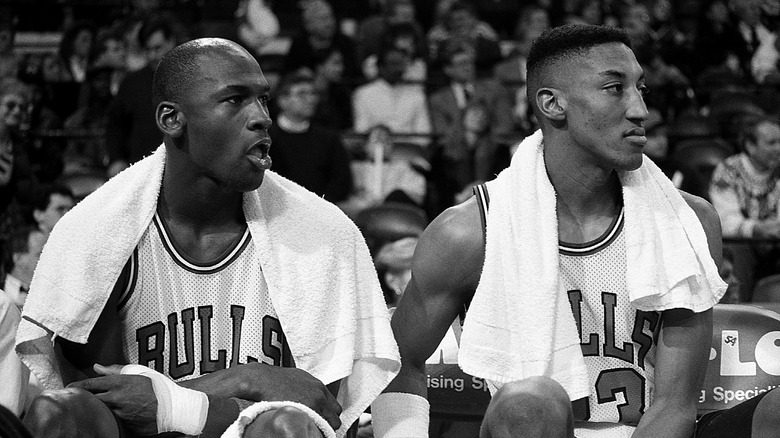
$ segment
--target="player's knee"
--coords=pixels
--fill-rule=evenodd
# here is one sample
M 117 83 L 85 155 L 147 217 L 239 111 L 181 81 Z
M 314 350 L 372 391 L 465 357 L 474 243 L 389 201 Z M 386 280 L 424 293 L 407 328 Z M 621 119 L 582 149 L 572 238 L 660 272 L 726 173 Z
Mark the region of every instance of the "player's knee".
M 545 377 L 534 377 L 504 384 L 493 397 L 487 415 L 491 415 L 495 420 L 508 421 L 570 423 L 573 417 L 569 398 L 562 386 L 552 379 Z
M 322 438 L 322 434 L 312 419 L 306 413 L 301 410 L 291 406 L 286 406 L 261 414 L 264 418 L 259 421 L 256 420 L 247 427 L 243 436 L 246 438 L 263 437 L 274 436 L 272 437 L 287 438 L 301 437 L 306 438 Z
M 32 401 L 27 413 L 28 418 L 31 416 L 43 422 L 54 421 L 62 421 L 64 417 L 71 415 L 74 407 L 83 406 L 89 403 L 87 392 L 83 390 L 74 388 L 68 388 L 60 390 L 48 390 L 43 392 Z
M 92 419 L 100 410 L 96 408 L 106 409 L 98 399 L 86 391 L 75 388 L 64 388 L 66 389 L 45 391 L 33 400 L 25 416 L 24 421 L 25 426 L 32 432 L 33 436 L 62 437 L 81 436 L 80 429 L 81 419 L 87 418 Z

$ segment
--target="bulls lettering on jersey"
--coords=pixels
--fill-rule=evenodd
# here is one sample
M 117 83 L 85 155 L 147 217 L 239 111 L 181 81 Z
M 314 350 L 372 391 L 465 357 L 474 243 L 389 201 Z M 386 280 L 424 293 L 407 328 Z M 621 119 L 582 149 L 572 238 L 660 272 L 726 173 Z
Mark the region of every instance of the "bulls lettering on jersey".
M 128 362 L 148 366 L 176 380 L 185 379 L 244 363 L 259 362 L 280 366 L 294 366 L 294 362 L 268 291 L 258 253 L 248 230 L 217 260 L 207 264 L 200 264 L 188 259 L 176 245 L 159 216 L 156 216 L 141 239 L 126 268 L 127 286 L 119 301 L 123 338 L 123 350 Z
M 240 357 L 242 326 L 246 307 L 234 305 L 230 307 L 230 317 L 232 328 L 232 339 L 230 350 L 220 349 L 216 345 L 212 345 L 211 326 L 214 315 L 212 306 L 184 309 L 180 314 L 174 313 L 169 314 L 166 323 L 158 321 L 136 329 L 138 363 L 168 374 L 174 380 L 196 375 L 200 375 L 240 364 L 260 361 L 277 366 L 293 366 L 291 355 L 278 319 L 271 316 L 264 316 L 262 323 L 262 344 L 261 349 L 265 357 L 261 358 L 250 356 Z M 199 330 L 200 345 L 197 346 L 200 358 L 196 368 L 194 336 L 195 330 Z M 166 338 L 170 351 L 165 352 Z M 184 355 L 184 359 L 181 363 L 178 358 Z M 183 331 L 183 337 L 177 334 Z

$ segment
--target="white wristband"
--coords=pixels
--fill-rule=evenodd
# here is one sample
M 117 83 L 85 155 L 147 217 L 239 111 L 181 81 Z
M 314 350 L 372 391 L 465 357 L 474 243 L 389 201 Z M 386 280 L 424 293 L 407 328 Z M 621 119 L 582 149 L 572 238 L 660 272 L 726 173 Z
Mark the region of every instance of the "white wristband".
M 372 420 L 374 436 L 378 438 L 393 438 L 400 437 L 415 438 L 419 437 L 424 438 L 428 437 L 429 416 L 430 406 L 426 398 L 413 394 L 393 392 L 380 394 L 374 401 L 371 406 Z
M 147 377 L 151 380 L 158 405 L 156 422 L 159 433 L 168 432 L 178 432 L 187 435 L 198 435 L 202 432 L 205 425 L 209 406 L 208 396 L 204 393 L 179 386 L 165 375 L 142 365 L 127 365 L 122 368 L 121 374 L 141 375 Z
M 240 412 L 239 416 L 235 422 L 230 425 L 220 438 L 238 438 L 243 437 L 246 427 L 260 414 L 264 412 L 285 407 L 293 407 L 300 410 L 309 416 L 322 433 L 324 438 L 336 438 L 336 433 L 323 417 L 307 406 L 300 403 L 289 401 L 261 401 L 253 404 Z

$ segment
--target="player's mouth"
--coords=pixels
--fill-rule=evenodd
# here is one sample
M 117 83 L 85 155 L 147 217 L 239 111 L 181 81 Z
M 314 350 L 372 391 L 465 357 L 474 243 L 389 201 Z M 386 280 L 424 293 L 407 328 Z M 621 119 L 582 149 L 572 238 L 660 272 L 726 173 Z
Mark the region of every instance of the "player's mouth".
M 251 146 L 247 152 L 247 157 L 254 166 L 261 170 L 267 170 L 271 168 L 272 160 L 269 154 L 271 143 L 271 139 L 266 137 Z
M 624 133 L 624 137 L 633 143 L 640 145 L 638 146 L 643 146 L 646 144 L 647 140 L 645 129 L 641 127 L 637 127 L 629 130 Z

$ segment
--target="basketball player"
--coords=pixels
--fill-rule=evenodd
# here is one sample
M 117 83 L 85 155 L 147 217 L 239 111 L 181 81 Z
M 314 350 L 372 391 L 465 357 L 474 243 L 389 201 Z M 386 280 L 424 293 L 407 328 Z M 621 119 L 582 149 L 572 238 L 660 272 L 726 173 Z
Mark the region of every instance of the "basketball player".
M 716 286 L 705 304 L 695 311 L 680 307 L 642 313 L 629 302 L 628 277 L 639 273 L 627 271 L 622 178 L 647 168 L 641 155 L 645 140 L 643 125 L 649 113 L 644 102 L 645 78 L 623 30 L 599 26 L 569 25 L 546 31 L 532 46 L 528 61 L 528 99 L 542 128 L 537 145 L 521 144 L 515 158 L 528 146 L 544 152 L 538 163 L 551 185 L 558 232 L 552 260 L 558 260 L 556 289 L 564 298 L 562 315 L 573 312 L 574 351 L 584 359 L 583 395 L 573 396 L 563 387 L 570 382 L 551 378 L 551 365 L 523 379 L 490 383 L 497 386 L 482 423 L 480 437 L 694 437 L 730 437 L 769 437 L 778 430 L 778 391 L 771 391 L 729 410 L 703 418 L 696 427 L 697 397 L 707 364 L 712 330 L 712 306 L 725 290 L 715 268 L 721 262 L 721 239 L 718 215 L 706 201 L 681 192 L 677 205 L 690 207 L 689 216 L 701 239 L 701 253 Z M 481 186 L 477 196 L 442 213 L 421 236 L 412 264 L 412 278 L 391 322 L 402 357 L 402 371 L 371 406 L 376 437 L 427 437 L 426 362 L 461 309 L 467 306 L 458 361 L 464 367 L 464 343 L 487 272 L 506 272 L 515 268 L 504 259 L 486 262 L 491 234 L 500 232 L 500 224 L 492 230 L 489 212 L 493 214 L 501 201 L 489 195 L 504 175 L 499 175 L 494 185 Z M 520 278 L 494 299 L 503 303 L 535 292 Z M 528 356 L 531 351 L 498 351 L 499 358 Z M 540 253 L 529 256 L 530 269 L 543 270 Z M 539 334 L 533 327 L 519 336 L 533 341 Z M 499 315 L 486 326 L 500 328 Z M 659 284 L 654 285 L 662 294 L 670 290 Z M 524 197 L 521 186 L 515 191 L 505 191 Z M 409 406 L 400 414 L 392 406 Z M 531 326 L 542 320 L 532 314 Z M 540 225 L 530 236 L 544 232 Z M 519 205 L 519 209 L 532 209 L 533 205 Z M 481 341 L 501 345 L 483 336 Z M 548 300 L 559 299 L 552 290 Z M 679 193 L 669 184 L 672 197 Z M 537 225 L 517 222 L 516 227 Z M 506 346 L 517 340 L 504 338 Z
M 34 436 L 97 437 L 152 435 L 169 431 L 201 436 L 218 436 L 237 418 L 240 410 L 254 402 L 295 401 L 298 405 L 271 407 L 242 423 L 249 423 L 244 436 L 322 437 L 328 426 L 344 436 L 351 424 L 342 424 L 342 406 L 336 401 L 340 378 L 350 381 L 363 357 L 378 363 L 388 359 L 392 362 L 395 347 L 376 275 L 371 267 L 369 275 L 358 272 L 360 266 L 371 266 L 370 256 L 357 228 L 333 205 L 271 172 L 268 104 L 269 86 L 256 60 L 235 42 L 210 38 L 186 42 L 171 51 L 161 60 L 154 79 L 157 126 L 164 133 L 164 145 L 153 155 L 130 167 L 85 200 L 62 220 L 47 244 L 41 264 L 53 263 L 45 254 L 58 249 L 65 232 L 108 233 L 97 239 L 98 245 L 119 247 L 126 218 L 109 218 L 105 231 L 78 229 L 82 226 L 72 220 L 102 197 L 107 204 L 93 207 L 121 210 L 127 202 L 148 205 L 132 198 L 152 195 L 149 212 L 124 211 L 125 214 L 141 214 L 138 244 L 131 243 L 118 266 L 127 261 L 84 345 L 62 337 L 65 329 L 45 328 L 57 334 L 58 363 L 66 389 L 46 392 L 34 402 L 24 421 Z M 323 262 L 323 284 L 332 284 L 334 290 L 325 290 L 313 282 L 294 292 L 315 303 L 313 307 L 302 300 L 292 304 L 294 309 L 328 308 L 321 305 L 332 299 L 355 313 L 338 322 L 343 330 L 369 319 L 377 324 L 328 344 L 329 332 L 313 340 L 315 350 L 330 345 L 322 361 L 303 357 L 296 350 L 294 331 L 320 324 L 315 314 L 297 324 L 286 306 L 286 321 L 280 309 L 286 298 L 272 291 L 321 268 L 304 264 Z M 343 241 L 351 250 L 327 247 L 324 256 L 316 242 L 279 241 L 282 230 L 303 226 L 327 242 Z M 36 293 L 57 300 L 38 277 L 33 279 L 31 306 L 35 307 Z M 290 217 L 288 212 L 311 208 L 323 211 L 321 217 Z M 354 421 L 396 372 L 392 371 L 349 422 Z M 361 392 L 359 383 L 338 393 L 339 401 Z M 270 265 L 280 251 L 294 260 L 283 266 Z M 364 345 L 393 345 L 388 353 L 365 351 Z M 46 311 L 31 311 L 25 317 L 44 327 L 40 316 Z M 52 267 L 49 265 L 37 267 L 36 276 L 43 277 Z M 333 371 L 329 361 L 345 361 L 346 367 Z M 345 294 L 339 279 L 345 277 L 353 288 Z M 126 183 L 139 186 L 129 193 L 123 187 Z M 280 276 L 277 268 L 288 271 L 292 275 Z M 89 239 L 71 239 L 75 246 Z M 350 267 L 348 272 L 338 269 L 342 264 Z M 20 352 L 26 344 L 17 338 Z

